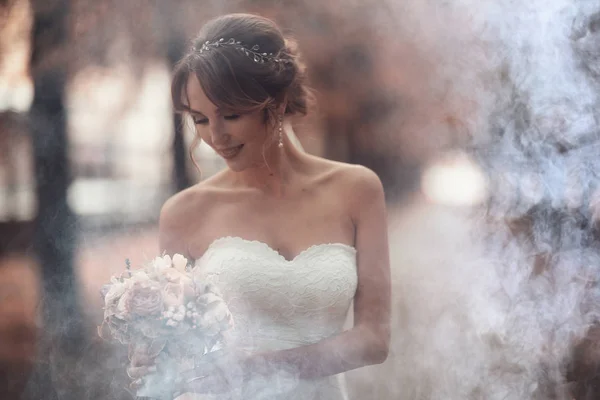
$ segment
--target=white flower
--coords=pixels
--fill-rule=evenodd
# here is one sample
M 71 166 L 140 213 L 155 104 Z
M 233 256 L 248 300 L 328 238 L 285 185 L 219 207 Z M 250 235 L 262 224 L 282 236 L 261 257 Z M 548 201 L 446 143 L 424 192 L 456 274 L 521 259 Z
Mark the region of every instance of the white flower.
M 221 302 L 222 300 L 220 297 L 213 293 L 209 292 L 198 297 L 196 301 L 199 305 L 204 306 L 208 305 L 214 302 Z
M 157 257 L 153 260 L 151 265 L 155 272 L 161 272 L 168 268 L 170 268 L 172 263 L 170 255 L 166 255 L 162 257 Z
M 213 301 L 208 306 L 204 312 L 196 322 L 203 329 L 203 333 L 209 336 L 215 335 L 227 328 L 231 321 L 231 315 L 227 306 L 223 301 Z
M 168 309 L 173 311 L 178 310 L 183 306 L 185 300 L 184 291 L 184 286 L 182 283 L 178 283 L 170 282 L 165 285 L 163 289 L 163 296 L 164 302 Z
M 188 260 L 183 256 L 180 254 L 176 254 L 173 256 L 172 263 L 174 268 L 179 271 L 183 273 L 185 273 L 186 268 Z
M 118 298 L 126 291 L 126 284 L 118 281 L 113 281 L 113 283 L 111 284 L 109 289 L 105 296 L 105 305 L 108 306 L 112 305 L 116 300 Z
M 116 309 L 116 316 L 122 319 L 123 319 L 127 320 L 129 315 L 126 305 L 128 301 L 129 296 L 129 292 L 126 291 L 119 299 Z
M 137 282 L 145 284 L 150 282 L 150 278 L 146 272 L 142 270 L 134 270 L 136 271 L 131 271 L 131 277 L 126 280 L 126 284 L 128 288 L 132 286 L 133 284 Z
M 173 319 L 178 322 L 183 321 L 184 317 L 180 314 L 177 314 L 173 316 Z
M 193 284 L 192 280 L 187 276 L 185 272 L 182 272 L 174 268 L 169 268 L 161 271 L 161 275 L 165 277 L 165 279 L 171 282 L 183 282 L 189 285 Z
M 196 294 L 199 296 L 209 293 L 211 293 L 219 297 L 222 297 L 222 295 L 218 289 L 213 283 L 209 283 L 204 280 L 196 274 L 197 275 L 193 275 L 194 283 L 196 287 Z
M 111 283 L 114 284 L 122 283 L 120 279 L 116 276 L 112 276 L 111 279 Z

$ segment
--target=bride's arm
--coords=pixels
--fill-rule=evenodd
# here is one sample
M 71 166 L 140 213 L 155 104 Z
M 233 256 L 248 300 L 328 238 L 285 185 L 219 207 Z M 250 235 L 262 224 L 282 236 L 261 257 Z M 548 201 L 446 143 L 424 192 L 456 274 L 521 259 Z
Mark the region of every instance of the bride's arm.
M 354 326 L 349 330 L 317 343 L 287 350 L 283 350 L 254 355 L 244 360 L 242 365 L 248 379 L 257 374 L 268 375 L 283 370 L 305 379 L 318 378 L 336 374 L 369 365 L 381 363 L 387 358 L 390 338 L 390 297 L 391 287 L 385 203 L 383 188 L 377 176 L 367 168 L 357 167 L 354 170 L 352 193 L 344 198 L 356 199 L 351 208 L 356 229 L 356 238 L 358 277 L 358 285 L 354 300 Z

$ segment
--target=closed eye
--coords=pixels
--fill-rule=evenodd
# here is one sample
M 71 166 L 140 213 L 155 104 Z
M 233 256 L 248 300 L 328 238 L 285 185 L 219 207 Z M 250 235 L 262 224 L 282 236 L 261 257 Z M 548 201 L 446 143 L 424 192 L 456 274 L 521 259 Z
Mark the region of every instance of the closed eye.
M 193 121 L 195 125 L 204 125 L 208 123 L 208 119 L 207 118 L 193 117 Z
M 193 116 L 193 123 L 196 125 L 205 125 L 209 122 L 208 118 L 204 117 L 197 116 Z M 227 121 L 231 121 L 239 119 L 242 116 L 238 114 L 232 114 L 228 115 L 222 117 Z

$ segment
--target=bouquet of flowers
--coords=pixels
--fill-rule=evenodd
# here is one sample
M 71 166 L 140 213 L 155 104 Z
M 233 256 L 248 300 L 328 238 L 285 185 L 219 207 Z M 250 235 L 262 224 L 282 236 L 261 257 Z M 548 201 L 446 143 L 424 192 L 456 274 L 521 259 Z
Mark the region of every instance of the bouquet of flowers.
M 102 292 L 104 299 L 104 320 L 98 330 L 101 338 L 115 340 L 127 346 L 130 358 L 137 356 L 156 361 L 156 367 L 153 372 L 145 376 L 143 384 L 137 391 L 136 396 L 172 400 L 177 392 L 178 377 L 182 371 L 192 369 L 198 358 L 218 349 L 223 345 L 225 332 L 232 327 L 233 322 L 229 311 L 216 287 L 198 280 L 192 273 L 192 268 L 187 259 L 178 253 L 171 258 L 168 254 L 157 258 L 140 269 L 132 270 L 127 260 L 127 269 L 119 276 L 112 276 L 111 283 L 104 286 Z

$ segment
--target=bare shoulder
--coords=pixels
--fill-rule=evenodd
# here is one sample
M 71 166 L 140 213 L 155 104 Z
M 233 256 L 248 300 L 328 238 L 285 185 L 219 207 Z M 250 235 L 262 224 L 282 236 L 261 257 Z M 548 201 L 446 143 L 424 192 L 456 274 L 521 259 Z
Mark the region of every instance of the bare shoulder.
M 375 172 L 365 166 L 334 161 L 324 159 L 321 163 L 322 175 L 325 179 L 323 180 L 328 184 L 334 184 L 337 194 L 343 196 L 348 196 L 341 198 L 350 199 L 354 199 L 359 202 L 370 201 L 375 197 L 381 199 L 384 195 L 384 190 L 381 180 Z
M 376 194 L 383 193 L 383 185 L 378 175 L 370 169 L 361 165 L 352 165 L 346 164 L 345 173 L 345 179 L 347 184 L 349 184 L 351 189 L 357 194 L 371 195 Z
M 159 220 L 159 235 L 160 249 L 170 254 L 174 253 L 189 254 L 186 239 L 191 233 L 191 231 L 201 228 L 197 224 L 191 223 L 192 219 L 200 224 L 204 220 L 201 215 L 207 215 L 210 211 L 211 206 L 216 203 L 215 199 L 218 193 L 218 189 L 211 180 L 207 180 L 175 194 L 166 201 L 161 208 Z
M 159 225 L 161 229 L 173 229 L 182 223 L 185 215 L 187 215 L 197 202 L 201 201 L 202 197 L 202 191 L 195 186 L 177 193 L 165 201 L 160 212 Z
M 176 225 L 180 222 L 186 221 L 189 216 L 189 212 L 205 209 L 215 203 L 215 199 L 221 191 L 219 183 L 222 174 L 218 173 L 205 180 L 198 183 L 193 186 L 175 194 L 164 203 L 161 210 L 160 221 L 167 226 Z
M 385 213 L 385 200 L 384 189 L 381 181 L 377 174 L 369 168 L 359 165 L 350 165 L 345 168 L 343 179 L 343 184 L 340 190 L 342 191 L 341 196 L 346 199 L 350 199 L 348 203 L 350 213 L 355 222 L 362 221 L 363 217 L 370 218 L 369 216 L 372 210 L 378 210 L 377 213 Z

